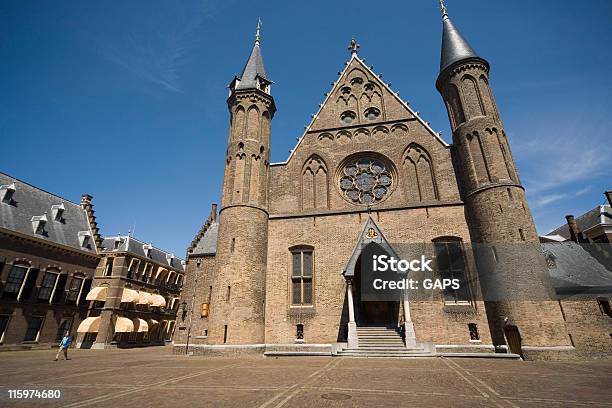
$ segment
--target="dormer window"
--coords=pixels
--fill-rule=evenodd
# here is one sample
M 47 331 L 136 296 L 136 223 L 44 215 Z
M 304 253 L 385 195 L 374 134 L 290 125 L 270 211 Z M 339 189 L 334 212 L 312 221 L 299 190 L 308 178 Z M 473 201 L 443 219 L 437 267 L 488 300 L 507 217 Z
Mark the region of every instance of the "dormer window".
M 143 246 L 143 250 L 144 254 L 147 258 L 150 258 L 151 256 L 152 245 L 148 244 L 144 244 Z
M 89 249 L 90 248 L 91 238 L 91 233 L 88 231 L 79 231 L 78 234 L 78 238 L 79 244 L 81 248 Z
M 33 230 L 36 235 L 45 235 L 46 233 L 44 229 L 46 224 L 48 220 L 46 214 L 41 215 L 43 216 L 35 216 L 31 219 Z
M 118 250 L 123 242 L 124 242 L 122 238 L 120 237 L 116 237 L 114 241 L 114 250 Z
M 9 185 L 0 185 L 0 201 L 4 203 L 10 204 L 12 200 L 13 195 L 16 190 L 15 184 L 13 183 Z
M 175 257 L 175 255 L 173 254 L 166 254 L 166 259 L 169 265 L 172 266 L 172 261 Z
M 52 216 L 54 220 L 55 221 L 59 222 L 63 222 L 64 221 L 63 216 L 65 209 L 64 203 L 62 203 L 58 205 L 53 205 L 51 208 Z
M 364 114 L 366 119 L 371 120 L 376 120 L 380 115 L 380 111 L 376 108 L 370 108 L 366 110 Z
M 346 111 L 342 113 L 340 117 L 341 121 L 346 124 L 351 124 L 356 118 L 356 116 L 354 112 L 350 111 Z

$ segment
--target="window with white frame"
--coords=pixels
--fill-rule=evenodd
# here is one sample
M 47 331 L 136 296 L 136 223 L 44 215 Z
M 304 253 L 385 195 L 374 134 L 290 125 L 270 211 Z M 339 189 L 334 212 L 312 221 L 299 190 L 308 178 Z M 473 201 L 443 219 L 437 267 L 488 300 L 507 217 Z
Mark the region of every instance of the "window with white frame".
M 39 335 L 43 322 L 44 318 L 40 316 L 32 316 L 28 321 L 28 325 L 24 339 L 24 342 L 34 342 L 38 341 Z
M 21 289 L 26 275 L 29 268 L 29 266 L 25 265 L 13 265 L 9 273 L 5 284 L 4 289 L 3 295 L 6 297 L 16 298 Z
M 67 303 L 72 303 L 76 304 L 78 302 L 81 291 L 83 284 L 84 278 L 76 277 L 76 276 L 72 278 L 69 286 L 68 293 L 66 299 Z
M 9 316 L 7 315 L 0 315 L 0 343 L 1 345 L 4 341 L 4 337 L 9 321 Z
M 48 271 L 44 274 L 38 296 L 38 300 L 43 300 L 48 301 L 51 297 L 53 291 L 55 287 L 59 274 L 58 272 L 52 271 Z

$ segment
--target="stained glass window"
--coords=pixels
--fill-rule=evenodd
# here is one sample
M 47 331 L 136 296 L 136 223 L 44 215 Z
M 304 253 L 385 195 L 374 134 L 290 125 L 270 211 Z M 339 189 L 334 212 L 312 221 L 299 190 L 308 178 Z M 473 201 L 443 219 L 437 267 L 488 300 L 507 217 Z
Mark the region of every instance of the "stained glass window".
M 346 198 L 350 201 L 357 204 L 372 204 L 380 201 L 385 198 L 388 193 L 393 181 L 391 173 L 385 164 L 379 160 L 362 158 L 351 161 L 344 167 L 339 181 L 340 189 Z

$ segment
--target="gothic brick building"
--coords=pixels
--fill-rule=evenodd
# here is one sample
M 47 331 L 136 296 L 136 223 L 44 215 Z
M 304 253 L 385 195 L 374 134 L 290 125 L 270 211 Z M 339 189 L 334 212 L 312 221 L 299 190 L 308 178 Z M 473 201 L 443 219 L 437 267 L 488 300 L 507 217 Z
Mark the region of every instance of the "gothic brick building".
M 391 355 L 511 351 L 532 358 L 573 351 L 559 303 L 545 296 L 551 289 L 534 277 L 547 270 L 536 230 L 490 84 L 488 62 L 471 48 L 444 11 L 441 65 L 436 86 L 446 104 L 453 133 L 450 145 L 357 55 L 358 44 L 352 40 L 349 60 L 286 162 L 269 163 L 275 102 L 270 92 L 272 82 L 265 72 L 260 46 L 259 28 L 253 50 L 240 76 L 231 81 L 228 103 L 231 122 L 226 156 L 221 206 L 217 220 L 216 206 L 188 250 L 187 281 L 182 297 L 187 309 L 179 319 L 175 340 L 175 353 L 263 352 L 268 355 L 292 353 L 361 355 Z M 394 243 L 430 243 L 435 247 L 439 275 L 460 277 L 470 285 L 463 293 L 438 290 L 430 301 L 411 300 L 407 295 L 397 302 L 369 302 L 362 300 L 358 288 L 361 251 L 372 242 L 392 253 Z M 502 292 L 519 280 L 530 287 L 537 301 L 498 299 L 486 302 L 480 292 L 484 279 L 488 287 Z M 469 243 L 484 245 L 490 250 L 474 259 Z M 444 267 L 443 260 L 450 254 L 459 255 L 460 265 Z M 495 263 L 496 274 L 485 273 Z M 519 263 L 515 248 L 521 247 Z

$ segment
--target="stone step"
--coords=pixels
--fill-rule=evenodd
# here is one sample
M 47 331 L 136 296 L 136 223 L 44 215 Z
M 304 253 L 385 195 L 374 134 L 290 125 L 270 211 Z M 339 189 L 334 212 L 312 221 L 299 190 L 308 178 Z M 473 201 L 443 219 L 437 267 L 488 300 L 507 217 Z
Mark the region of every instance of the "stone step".
M 365 358 L 404 358 L 427 357 L 434 357 L 435 355 L 427 352 L 419 353 L 371 353 L 363 354 L 351 352 L 347 352 L 343 351 L 338 353 L 338 356 L 342 357 Z
M 400 351 L 398 352 L 411 351 L 424 351 L 424 349 L 420 348 L 393 347 L 376 346 L 370 347 L 366 347 L 358 346 L 358 348 L 354 349 L 350 349 L 351 351 L 355 350 L 359 350 L 361 352 L 377 352 L 379 351 L 383 352 L 390 351 L 388 352 L 393 352 Z

